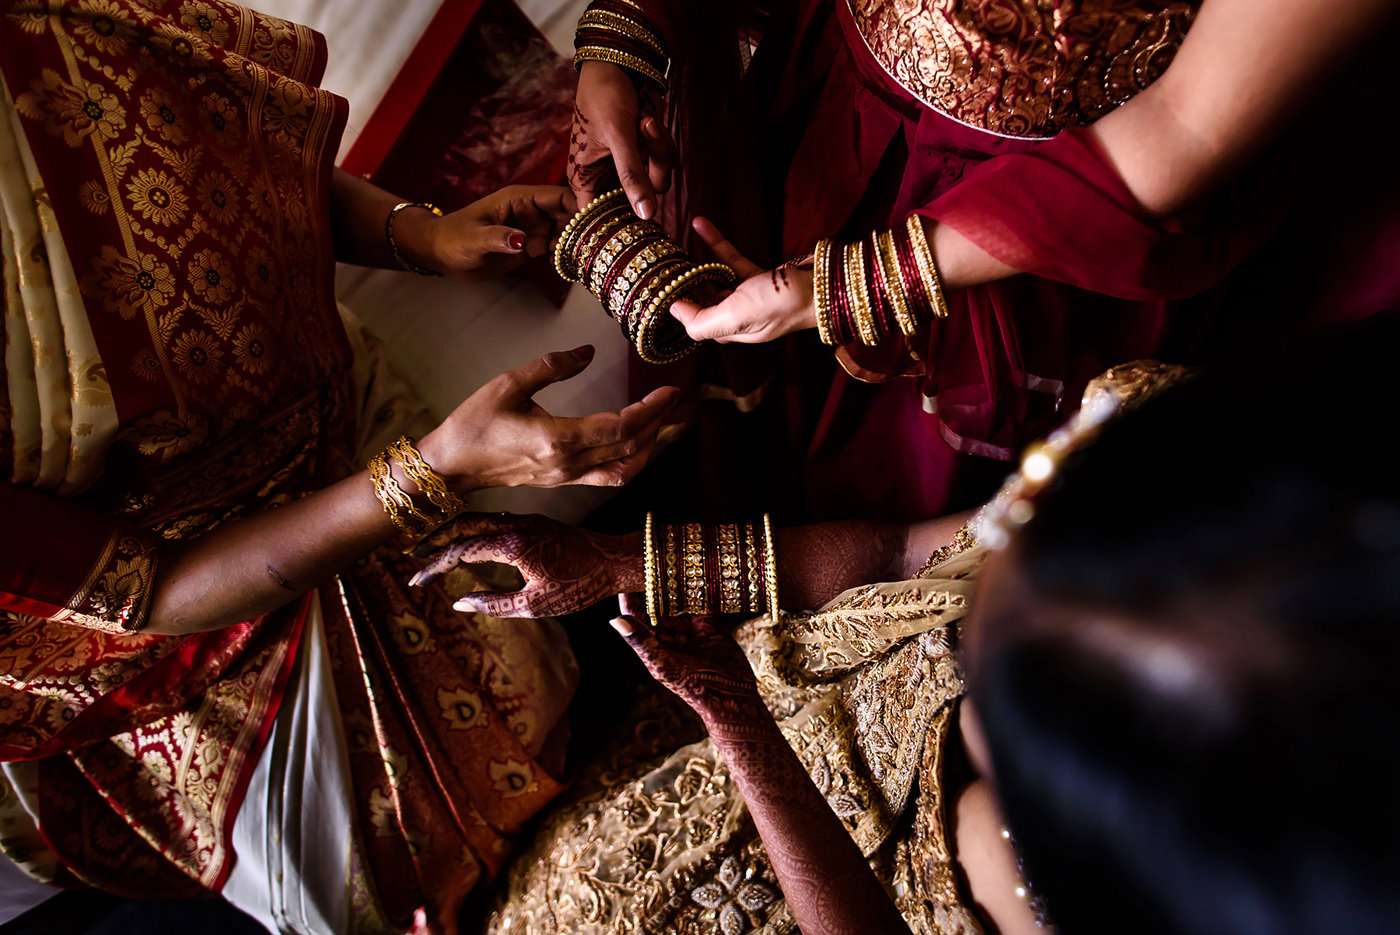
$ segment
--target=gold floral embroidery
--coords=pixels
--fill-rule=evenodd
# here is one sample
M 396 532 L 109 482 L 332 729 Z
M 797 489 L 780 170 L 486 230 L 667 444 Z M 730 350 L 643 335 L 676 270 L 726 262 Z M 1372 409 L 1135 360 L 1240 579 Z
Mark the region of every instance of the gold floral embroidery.
M 154 579 L 157 551 L 153 541 L 115 531 L 89 574 L 87 582 L 72 598 L 67 609 L 55 616 L 55 620 L 115 633 L 133 632 L 145 626 Z
M 103 141 L 117 137 L 126 126 L 126 113 L 117 96 L 98 83 L 84 81 L 77 85 L 65 82 L 56 70 L 42 69 L 40 78 L 32 83 L 30 91 L 21 94 L 15 101 L 16 109 L 24 116 L 44 122 L 45 129 L 51 134 L 62 137 L 69 146 L 80 146 L 88 136 L 95 135 Z
M 140 110 L 148 128 L 158 134 L 164 142 L 175 145 L 183 144 L 188 138 L 182 113 L 182 105 L 165 88 L 154 88 L 145 92 L 140 99 Z
M 167 227 L 173 227 L 182 221 L 188 209 L 188 201 L 182 186 L 166 172 L 158 170 L 140 170 L 127 184 L 126 188 L 133 209 L 138 212 L 148 221 Z
M 158 310 L 169 303 L 175 292 L 175 281 L 169 267 L 149 253 L 138 253 L 135 260 L 121 254 L 113 247 L 103 247 L 100 256 L 93 259 L 93 273 L 82 283 L 86 294 L 96 293 L 103 308 L 126 319 Z
M 966 3 L 959 0 L 845 0 L 870 52 L 885 71 L 914 96 L 932 108 L 970 126 L 1012 137 L 1047 138 L 1071 126 L 1088 124 L 1135 96 L 1164 73 L 1192 22 L 1200 0 L 1068 0 L 1062 3 L 1016 0 L 993 3 Z
M 480 694 L 464 688 L 459 688 L 452 690 L 440 689 L 436 695 L 443 719 L 449 722 L 449 730 L 465 730 L 486 726 L 487 720 Z

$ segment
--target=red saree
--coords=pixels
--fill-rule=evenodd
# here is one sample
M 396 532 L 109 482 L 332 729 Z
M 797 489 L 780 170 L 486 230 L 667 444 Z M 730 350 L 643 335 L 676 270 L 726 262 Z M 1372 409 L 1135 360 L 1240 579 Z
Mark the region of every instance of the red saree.
M 1055 4 L 964 4 L 939 0 L 895 4 L 874 0 L 803 0 L 758 14 L 748 4 L 732 4 L 730 21 L 762 37 L 742 78 L 722 78 L 723 55 L 690 43 L 680 25 L 657 11 L 680 45 L 674 103 L 684 154 L 682 215 L 707 214 L 754 260 L 767 266 L 809 251 L 819 237 L 855 238 L 919 212 L 948 224 L 1025 275 L 949 295 L 950 316 L 896 347 L 840 349 L 841 371 L 809 333 L 780 348 L 720 349 L 704 374 L 741 398 L 763 386 L 804 387 L 784 394 L 782 423 L 802 430 L 774 434 L 781 446 L 747 461 L 746 475 L 725 478 L 720 489 L 753 488 L 755 461 L 784 464 L 782 482 L 769 484 L 770 501 L 808 518 L 853 515 L 907 520 L 970 504 L 969 471 L 982 483 L 1020 446 L 1061 419 L 1089 378 L 1115 362 L 1147 356 L 1199 359 L 1208 354 L 1225 316 L 1242 297 L 1232 272 L 1273 234 L 1290 200 L 1293 182 L 1269 161 L 1212 196 L 1190 219 L 1148 219 L 1080 126 L 1121 104 L 1162 72 L 1191 20 L 1192 4 L 1144 2 Z M 1270 318 L 1281 330 L 1317 296 L 1298 287 L 1291 308 Z M 710 107 L 724 93 L 742 103 Z M 917 378 L 872 387 L 897 375 Z
M 0 374 L 0 513 L 0 759 L 37 764 L 38 835 L 0 844 L 21 865 L 52 883 L 93 885 L 127 895 L 205 895 L 220 890 L 236 857 L 228 845 L 245 789 L 279 710 L 310 603 L 319 602 L 350 754 L 342 770 L 353 791 L 366 886 L 378 909 L 358 919 L 385 918 L 385 929 L 451 928 L 463 896 L 503 861 L 511 834 L 561 787 L 535 759 L 554 723 L 536 723 L 527 668 L 508 639 L 453 611 L 444 591 L 404 587 L 413 567 L 392 549 L 370 557 L 333 584 L 261 618 L 207 634 L 167 638 L 140 633 L 163 548 L 255 511 L 277 506 L 355 470 L 356 421 L 361 412 L 350 342 L 335 303 L 328 202 L 331 161 L 348 111 L 345 102 L 316 87 L 326 58 L 324 43 L 310 30 L 218 0 L 23 0 L 0 3 L 0 68 L 13 126 L 3 192 L 6 354 Z M 17 815 L 12 794 L 0 796 L 0 821 Z M 394 410 L 370 412 L 369 426 L 392 424 Z

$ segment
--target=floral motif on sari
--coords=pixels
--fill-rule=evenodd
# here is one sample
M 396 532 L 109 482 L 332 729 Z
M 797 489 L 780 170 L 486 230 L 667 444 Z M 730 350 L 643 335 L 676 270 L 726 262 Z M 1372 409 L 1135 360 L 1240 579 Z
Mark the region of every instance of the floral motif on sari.
M 958 0 L 846 0 L 857 28 L 873 56 L 892 78 L 926 105 L 964 124 L 1004 136 L 1046 139 L 1069 127 L 1088 124 L 1127 101 L 1156 80 L 1169 65 L 1192 22 L 1200 0 L 1070 0 L 1049 4 L 1035 0 L 1009 0 L 993 3 Z

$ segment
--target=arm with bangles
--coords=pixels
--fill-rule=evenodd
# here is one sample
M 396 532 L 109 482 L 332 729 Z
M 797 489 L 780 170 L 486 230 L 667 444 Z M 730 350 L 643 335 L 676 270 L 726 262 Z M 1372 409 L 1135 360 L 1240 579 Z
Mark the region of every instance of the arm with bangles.
M 1365 37 L 1394 26 L 1395 6 L 1385 0 L 1353 0 L 1340 4 L 1319 0 L 1212 0 L 1202 6 L 1170 66 L 1156 82 L 1088 128 L 1089 136 L 1134 203 L 1133 212 L 1156 224 L 1174 218 L 1230 180 L 1268 148 L 1327 84 L 1340 65 L 1366 45 Z M 803 268 L 790 270 L 780 282 L 740 255 L 707 220 L 697 219 L 694 227 L 720 260 L 732 266 L 745 280 L 731 297 L 706 309 L 680 301 L 671 310 L 695 340 L 758 343 L 817 326 L 812 272 Z M 949 224 L 921 219 L 943 287 L 954 290 L 1007 278 L 1022 271 L 996 255 L 1005 245 L 983 246 Z M 1065 216 L 1065 249 L 1071 249 L 1073 217 Z
M 363 471 L 283 507 L 222 525 L 208 534 L 162 547 L 145 632 L 176 634 L 214 629 L 245 621 L 289 602 L 372 549 L 394 540 L 399 531 L 387 514 L 367 471 Z M 546 385 L 578 375 L 592 359 L 591 346 L 549 354 L 489 381 L 416 445 L 422 458 L 456 496 L 489 486 L 621 485 L 635 475 L 650 456 L 660 422 L 676 400 L 673 388 L 663 388 L 618 412 L 597 413 L 580 418 L 555 418 L 531 400 Z M 387 458 L 394 483 L 427 510 L 428 502 L 398 461 Z
M 459 564 L 498 563 L 514 566 L 525 581 L 520 589 L 509 592 L 479 592 L 461 596 L 457 607 L 500 617 L 542 617 L 576 612 L 618 595 L 645 591 L 645 578 L 642 534 L 606 535 L 576 528 L 540 515 L 465 515 L 425 539 L 417 553 L 427 561 L 414 583 L 432 581 Z M 837 521 L 774 530 L 779 595 L 782 606 L 791 609 L 816 609 L 849 588 L 874 582 L 906 579 L 914 575 L 936 548 L 952 540 L 972 514 L 960 513 L 907 526 L 856 521 Z
M 352 174 L 336 168 L 331 181 L 331 225 L 338 260 L 356 265 L 444 274 L 471 281 L 492 278 L 548 251 L 550 242 L 577 207 L 572 193 L 564 187 L 514 185 L 505 187 L 457 211 L 441 216 L 428 204 L 408 202 Z
M 908 933 L 907 926 L 851 837 L 829 806 L 760 699 L 747 659 L 732 638 L 707 617 L 665 618 L 653 626 L 631 615 L 612 621 L 655 678 L 688 704 L 701 718 L 749 810 L 794 920 L 806 935 L 859 932 Z

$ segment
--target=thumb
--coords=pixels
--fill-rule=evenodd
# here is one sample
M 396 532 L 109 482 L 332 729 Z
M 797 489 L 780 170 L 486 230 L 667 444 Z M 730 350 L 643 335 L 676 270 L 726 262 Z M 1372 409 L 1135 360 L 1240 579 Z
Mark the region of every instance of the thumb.
M 526 243 L 526 233 L 516 228 L 500 225 L 488 225 L 480 228 L 473 239 L 476 250 L 482 257 L 490 253 L 517 254 L 524 250 Z
M 502 375 L 506 388 L 503 399 L 508 403 L 522 403 L 550 384 L 571 378 L 585 369 L 594 356 L 594 348 L 590 345 L 584 345 L 569 351 L 556 351 L 535 359 Z
M 727 300 L 706 308 L 688 300 L 678 300 L 671 305 L 670 311 L 673 317 L 682 324 L 691 339 L 698 342 L 726 338 L 736 334 L 739 330 L 735 315 Z

